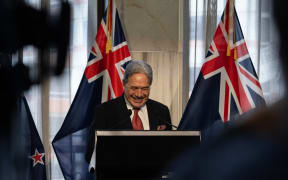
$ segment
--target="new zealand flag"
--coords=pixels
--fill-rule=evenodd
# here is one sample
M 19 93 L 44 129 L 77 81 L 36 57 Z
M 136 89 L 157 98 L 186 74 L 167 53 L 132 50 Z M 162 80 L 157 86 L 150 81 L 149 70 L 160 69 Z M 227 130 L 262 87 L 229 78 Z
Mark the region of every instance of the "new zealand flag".
M 52 142 L 53 147 L 60 165 L 61 169 L 66 180 L 75 179 L 91 179 L 93 178 L 88 169 L 89 164 L 85 160 L 85 156 L 88 140 L 88 133 L 89 127 L 93 119 L 94 110 L 97 105 L 113 98 L 118 97 L 123 93 L 123 89 L 122 80 L 126 66 L 129 60 L 131 60 L 130 54 L 114 1 L 109 0 L 107 9 L 103 18 L 95 39 L 95 42 L 91 49 L 87 65 L 78 90 L 62 126 Z
M 25 152 L 26 155 L 22 165 L 26 168 L 25 169 L 21 178 L 26 180 L 46 180 L 46 178 L 45 154 L 44 147 L 42 143 L 39 135 L 35 125 L 27 102 L 25 97 L 22 95 L 19 99 L 18 108 L 18 115 L 17 119 L 21 124 L 21 138 L 24 138 L 20 141 L 24 144 L 23 145 Z
M 223 14 L 214 36 L 212 43 L 211 43 L 204 63 L 202 67 L 191 96 L 189 100 L 179 125 L 179 130 L 202 130 L 209 127 L 217 120 L 222 120 L 222 122 L 226 122 L 233 118 L 236 115 L 242 114 L 262 104 L 265 104 L 261 87 L 250 57 L 247 48 L 240 25 L 234 5 L 234 0 L 228 0 Z

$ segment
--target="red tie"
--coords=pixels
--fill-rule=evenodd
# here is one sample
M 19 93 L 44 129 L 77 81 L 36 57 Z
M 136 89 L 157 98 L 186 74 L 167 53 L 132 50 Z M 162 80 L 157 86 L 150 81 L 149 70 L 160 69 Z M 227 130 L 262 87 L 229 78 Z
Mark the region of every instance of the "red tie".
M 132 125 L 134 130 L 144 130 L 142 122 L 139 116 L 138 117 L 138 113 L 139 109 L 134 109 L 134 113 L 132 121 Z

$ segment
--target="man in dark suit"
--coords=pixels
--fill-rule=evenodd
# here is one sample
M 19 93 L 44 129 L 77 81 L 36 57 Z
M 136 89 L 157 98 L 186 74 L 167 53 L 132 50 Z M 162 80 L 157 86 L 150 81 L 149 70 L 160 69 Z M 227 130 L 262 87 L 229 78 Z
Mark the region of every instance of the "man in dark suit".
M 89 161 L 92 154 L 94 143 L 95 130 L 171 130 L 171 120 L 169 111 L 168 107 L 160 103 L 150 99 L 149 100 L 150 88 L 153 78 L 152 67 L 143 61 L 136 60 L 138 61 L 132 61 L 127 65 L 123 80 L 124 90 L 123 95 L 117 98 L 110 101 L 104 103 L 97 107 L 95 111 L 95 117 L 90 129 L 90 138 L 88 148 L 86 155 L 87 162 Z
M 171 130 L 171 120 L 169 111 L 168 107 L 160 103 L 153 100 L 149 99 L 150 89 L 152 82 L 153 76 L 152 72 L 152 68 L 148 64 L 143 61 L 132 61 L 127 65 L 123 80 L 124 90 L 123 95 L 117 98 L 102 104 L 96 108 L 94 121 L 92 124 L 92 129 L 105 130 L 111 130 L 115 129 L 120 130 Z M 139 124 L 141 125 L 134 125 L 133 119 L 136 115 L 136 112 L 140 118 Z M 137 126 L 141 127 L 134 127 Z

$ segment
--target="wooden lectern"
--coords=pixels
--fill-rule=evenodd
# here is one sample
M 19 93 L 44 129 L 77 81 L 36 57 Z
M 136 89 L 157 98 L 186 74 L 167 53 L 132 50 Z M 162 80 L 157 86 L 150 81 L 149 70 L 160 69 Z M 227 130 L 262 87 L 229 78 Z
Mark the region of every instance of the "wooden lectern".
M 172 167 L 174 158 L 175 159 L 185 151 L 197 146 L 200 144 L 200 131 L 96 131 L 95 137 L 96 137 L 96 180 L 111 179 L 115 180 L 120 179 L 149 179 L 149 180 L 153 179 L 157 180 L 164 179 L 168 179 Z

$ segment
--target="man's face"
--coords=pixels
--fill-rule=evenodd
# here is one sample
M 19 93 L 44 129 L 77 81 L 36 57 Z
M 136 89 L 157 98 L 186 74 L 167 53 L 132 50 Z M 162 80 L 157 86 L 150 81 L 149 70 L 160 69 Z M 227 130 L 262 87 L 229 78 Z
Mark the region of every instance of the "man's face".
M 126 98 L 129 102 L 134 108 L 139 108 L 143 106 L 147 101 L 149 97 L 150 92 L 150 88 L 149 79 L 144 73 L 134 73 L 130 78 L 129 76 L 128 81 L 125 85 L 124 83 L 124 93 Z

